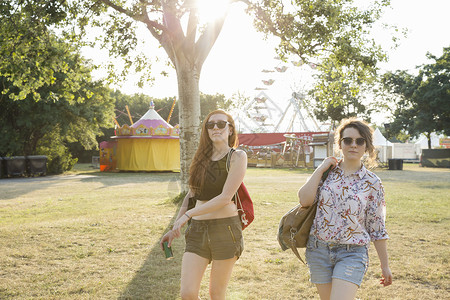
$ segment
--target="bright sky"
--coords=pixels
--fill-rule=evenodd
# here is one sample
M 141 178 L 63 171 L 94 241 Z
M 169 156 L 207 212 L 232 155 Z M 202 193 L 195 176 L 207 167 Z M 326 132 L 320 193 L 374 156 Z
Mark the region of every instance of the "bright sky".
M 294 90 L 302 89 L 310 79 L 308 67 L 295 68 L 292 64 L 282 64 L 290 67 L 286 73 L 262 73 L 263 69 L 273 69 L 277 66 L 281 66 L 280 61 L 275 59 L 275 53 L 274 48 L 277 44 L 275 39 L 263 40 L 263 35 L 254 29 L 250 17 L 245 14 L 243 4 L 237 3 L 232 6 L 222 31 L 203 67 L 200 82 L 200 91 L 209 94 L 221 93 L 229 97 L 238 92 L 252 98 L 257 96 L 260 91 L 255 91 L 255 87 L 268 87 L 267 93 L 271 98 L 288 99 Z M 383 19 L 387 23 L 396 25 L 400 28 L 408 28 L 408 37 L 401 40 L 398 49 L 389 52 L 390 62 L 381 66 L 383 70 L 405 69 L 414 72 L 415 66 L 427 63 L 425 55 L 428 51 L 437 56 L 442 55 L 442 48 L 450 46 L 450 39 L 447 34 L 450 27 L 450 19 L 448 15 L 450 4 L 450 0 L 391 0 L 392 9 L 387 11 Z M 162 70 L 170 71 L 168 77 L 156 76 L 155 86 L 138 89 L 133 83 L 125 83 L 120 89 L 125 93 L 130 94 L 138 92 L 159 98 L 177 96 L 177 90 L 175 71 L 154 65 L 155 75 Z M 275 83 L 269 87 L 264 85 L 261 80 L 276 79 Z M 148 33 L 147 38 L 152 39 L 151 43 L 157 45 L 155 40 Z M 161 55 L 165 58 L 163 50 L 159 49 Z M 389 41 L 391 37 L 384 37 Z

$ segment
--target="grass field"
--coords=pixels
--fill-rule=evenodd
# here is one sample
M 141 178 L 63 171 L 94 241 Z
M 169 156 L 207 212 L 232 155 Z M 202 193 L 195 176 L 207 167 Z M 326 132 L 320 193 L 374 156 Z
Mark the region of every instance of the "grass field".
M 178 173 L 100 173 L 84 165 L 77 165 L 75 171 L 65 175 L 30 178 L 0 179 L 0 299 L 178 299 L 181 256 L 184 248 L 184 239 L 177 239 L 174 244 L 174 259 L 166 261 L 157 243 L 173 221 L 177 206 L 172 200 L 179 194 Z M 385 185 L 388 212 L 387 225 L 391 239 L 388 244 L 394 283 L 386 289 L 379 285 L 380 272 L 378 259 L 372 244 L 370 250 L 371 265 L 357 296 L 360 299 L 450 299 L 450 230 L 450 169 L 421 168 L 416 165 L 405 164 L 403 171 L 376 170 Z M 275 237 L 280 217 L 297 203 L 296 192 L 312 171 L 250 168 L 247 172 L 245 182 L 254 201 L 256 218 L 253 224 L 244 231 L 246 249 L 236 265 L 228 290 L 227 299 L 318 299 L 314 287 L 310 283 L 307 268 L 299 262 L 292 252 L 281 250 Z M 201 291 L 201 299 L 208 299 L 208 276 L 204 278 Z

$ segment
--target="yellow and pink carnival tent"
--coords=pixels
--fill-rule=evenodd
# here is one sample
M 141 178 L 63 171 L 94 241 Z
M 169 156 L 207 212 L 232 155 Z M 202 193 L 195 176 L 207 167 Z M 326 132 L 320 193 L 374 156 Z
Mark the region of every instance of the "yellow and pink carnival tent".
M 179 128 L 178 124 L 174 127 L 165 121 L 154 109 L 153 101 L 151 102 L 150 108 L 145 115 L 135 123 L 130 126 L 124 125 L 116 130 L 116 135 L 111 138 L 117 141 L 115 154 L 116 162 L 116 169 L 120 171 L 171 171 L 180 172 L 180 157 Z

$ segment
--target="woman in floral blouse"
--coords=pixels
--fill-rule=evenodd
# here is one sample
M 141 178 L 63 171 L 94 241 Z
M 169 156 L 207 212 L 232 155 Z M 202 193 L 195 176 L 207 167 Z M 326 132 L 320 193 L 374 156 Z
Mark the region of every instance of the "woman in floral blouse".
M 375 174 L 367 169 L 362 162 L 364 154 L 368 153 L 367 166 L 374 167 L 376 155 L 373 144 L 372 129 L 364 122 L 353 118 L 342 121 L 335 134 L 335 142 L 343 157 L 339 162 L 335 157 L 327 157 L 303 186 L 299 190 L 298 195 L 302 206 L 310 206 L 313 202 L 318 201 L 317 213 L 311 229 L 306 252 L 306 257 L 310 272 L 311 282 L 315 284 L 321 299 L 354 299 L 358 288 L 368 267 L 368 249 L 371 240 L 374 244 L 381 264 L 382 277 L 381 284 L 388 287 L 392 282 L 392 275 L 389 266 L 386 242 L 388 237 L 385 225 L 385 209 L 384 190 L 380 180 Z M 332 168 L 324 182 L 321 181 L 322 174 L 331 167 Z

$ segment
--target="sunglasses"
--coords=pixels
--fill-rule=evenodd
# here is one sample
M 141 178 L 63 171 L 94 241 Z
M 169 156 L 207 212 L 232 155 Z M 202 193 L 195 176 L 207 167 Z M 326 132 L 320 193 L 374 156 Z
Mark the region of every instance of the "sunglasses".
M 341 138 L 341 142 L 343 141 L 345 145 L 349 146 L 352 145 L 353 141 L 355 141 L 357 146 L 363 146 L 366 142 L 367 141 L 363 138 L 358 138 L 354 139 L 349 137 L 344 137 L 346 138 Z
M 231 124 L 229 122 L 225 121 L 220 121 L 216 122 L 207 122 L 205 125 L 206 128 L 209 129 L 213 129 L 216 124 L 218 128 L 219 129 L 224 129 L 227 124 Z

